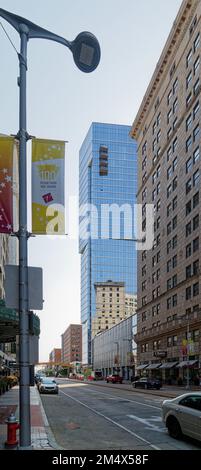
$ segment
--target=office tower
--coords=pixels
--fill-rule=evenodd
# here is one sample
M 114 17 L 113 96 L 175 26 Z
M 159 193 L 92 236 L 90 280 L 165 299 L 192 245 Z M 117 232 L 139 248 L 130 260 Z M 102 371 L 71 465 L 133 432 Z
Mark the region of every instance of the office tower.
M 134 205 L 136 200 L 135 196 L 137 189 L 137 178 L 136 145 L 129 135 L 130 127 L 125 125 L 97 123 L 92 123 L 80 150 L 80 206 L 82 214 L 85 213 L 85 217 L 81 217 L 80 234 L 81 274 L 81 311 L 83 354 L 83 364 L 91 365 L 91 344 L 92 322 L 97 311 L 96 300 L 96 293 L 97 283 L 103 284 L 108 282 L 115 283 L 124 283 L 125 294 L 132 295 L 136 294 L 136 257 L 134 237 L 133 222 Z M 104 314 L 113 315 L 114 302 L 110 302 L 113 306 Z M 88 228 L 88 236 L 84 235 L 83 220 L 85 224 L 85 233 Z M 85 219 L 88 210 L 88 220 Z M 103 318 L 103 308 L 100 316 Z

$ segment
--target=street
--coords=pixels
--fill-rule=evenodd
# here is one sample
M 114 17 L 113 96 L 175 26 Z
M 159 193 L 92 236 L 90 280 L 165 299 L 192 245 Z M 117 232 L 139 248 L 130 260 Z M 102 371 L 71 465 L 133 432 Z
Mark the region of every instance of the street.
M 118 450 L 122 449 L 147 450 L 197 450 L 201 448 L 198 442 L 185 438 L 182 440 L 175 440 L 169 436 L 161 418 L 161 404 L 164 398 L 159 395 L 152 395 L 151 391 L 143 393 L 131 389 L 131 391 L 112 388 L 111 386 L 98 386 L 66 379 L 57 379 L 59 386 L 59 395 L 41 395 L 42 401 L 46 415 L 55 438 L 60 448 L 68 450 L 87 450 L 91 449 L 98 450 Z

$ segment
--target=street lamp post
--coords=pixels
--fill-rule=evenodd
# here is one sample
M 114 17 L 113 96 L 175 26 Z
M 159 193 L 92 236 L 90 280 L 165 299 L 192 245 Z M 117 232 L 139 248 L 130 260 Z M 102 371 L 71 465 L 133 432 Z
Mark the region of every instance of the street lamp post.
M 20 446 L 23 448 L 30 448 L 31 444 L 30 413 L 29 365 L 29 330 L 28 325 L 29 321 L 28 312 L 28 262 L 27 249 L 29 234 L 27 230 L 27 183 L 26 173 L 27 169 L 26 160 L 26 147 L 27 141 L 30 137 L 27 132 L 26 119 L 26 83 L 27 61 L 27 44 L 29 39 L 36 38 L 51 40 L 59 43 L 70 49 L 73 55 L 74 61 L 78 68 L 85 73 L 89 73 L 96 69 L 100 60 L 100 47 L 98 41 L 94 35 L 88 32 L 82 32 L 71 42 L 49 31 L 42 28 L 26 19 L 0 8 L 0 16 L 13 26 L 20 36 L 20 53 L 18 53 L 20 74 L 18 79 L 19 91 L 19 131 L 17 137 L 19 141 L 19 232 L 16 234 L 19 240 L 19 332 L 20 336 L 19 351 L 20 383 Z
M 112 342 L 117 345 L 117 365 L 119 371 L 120 360 L 119 359 L 119 342 L 117 341 Z

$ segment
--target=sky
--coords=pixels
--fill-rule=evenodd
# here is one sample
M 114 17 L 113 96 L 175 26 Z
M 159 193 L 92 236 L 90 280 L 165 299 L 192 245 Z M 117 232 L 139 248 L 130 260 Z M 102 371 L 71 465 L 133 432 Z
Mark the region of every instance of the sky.
M 71 217 L 67 227 L 68 235 L 61 237 L 35 236 L 29 239 L 29 265 L 43 267 L 43 287 L 44 309 L 36 314 L 40 316 L 41 330 L 39 350 L 41 361 L 47 361 L 51 350 L 56 347 L 61 347 L 61 335 L 71 323 L 80 323 L 80 256 L 78 252 L 78 235 L 76 203 L 78 204 L 79 149 L 92 122 L 101 122 L 132 125 L 181 3 L 181 0 L 95 0 L 42 0 L 29 1 L 25 0 L 1 0 L 0 7 L 23 17 L 71 41 L 82 31 L 90 31 L 98 38 L 101 49 L 101 60 L 97 69 L 91 74 L 84 74 L 75 65 L 70 51 L 59 44 L 39 39 L 31 39 L 28 44 L 27 128 L 30 135 L 42 138 L 66 140 L 66 207 L 71 206 Z M 0 85 L 0 133 L 13 134 L 18 132 L 18 116 L 19 112 L 17 78 L 18 74 L 18 60 L 17 55 L 0 25 L 0 52 L 1 62 Z M 19 36 L 6 21 L 0 20 L 19 51 Z M 28 199 L 28 220 L 30 221 L 31 202 L 30 197 L 30 144 L 28 150 L 28 172 L 27 177 Z

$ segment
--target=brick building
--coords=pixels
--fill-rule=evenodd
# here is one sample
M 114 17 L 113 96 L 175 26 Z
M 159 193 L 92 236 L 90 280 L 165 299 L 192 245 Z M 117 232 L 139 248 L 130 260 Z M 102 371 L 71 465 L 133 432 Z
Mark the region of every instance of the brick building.
M 54 348 L 49 355 L 49 360 L 50 362 L 61 363 L 61 348 Z
M 66 363 L 77 362 L 82 362 L 82 325 L 76 324 L 71 324 L 65 331 L 62 336 L 62 362 Z
M 131 136 L 138 141 L 138 203 L 142 204 L 142 227 L 146 229 L 146 204 L 153 204 L 155 221 L 154 225 L 155 237 L 152 250 L 138 252 L 138 317 L 136 341 L 138 346 L 138 368 L 147 373 L 161 375 L 166 380 L 177 381 L 179 376 L 185 382 L 189 366 L 192 379 L 198 374 L 201 363 L 201 278 L 200 231 L 201 219 L 200 200 L 201 196 L 200 179 L 200 138 L 201 80 L 200 76 L 201 32 L 201 2 L 196 0 L 184 0 L 176 18 L 132 127 Z

